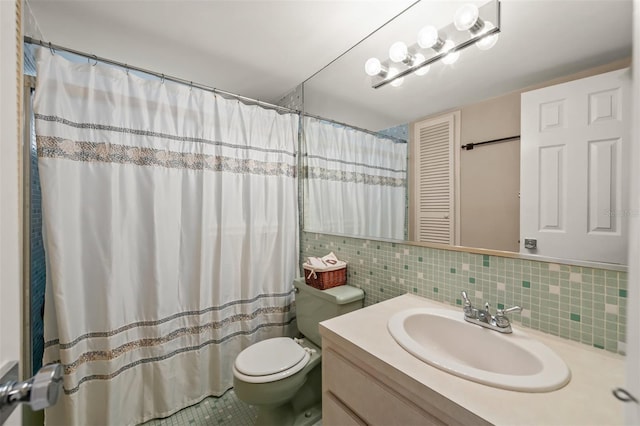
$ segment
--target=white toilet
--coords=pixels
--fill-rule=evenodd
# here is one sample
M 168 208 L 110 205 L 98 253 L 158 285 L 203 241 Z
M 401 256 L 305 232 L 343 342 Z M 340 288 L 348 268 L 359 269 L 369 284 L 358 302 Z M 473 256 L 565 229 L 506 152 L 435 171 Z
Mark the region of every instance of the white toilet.
M 236 358 L 233 369 L 235 394 L 242 400 L 259 408 L 257 425 L 310 425 L 321 419 L 321 339 L 318 328 L 319 322 L 363 307 L 364 293 L 361 289 L 346 285 L 340 286 L 325 290 L 319 290 L 305 284 L 304 279 L 298 279 L 293 282 L 296 289 L 296 309 L 298 330 L 306 337 L 302 339 L 293 339 L 286 337 L 270 338 L 252 345 L 242 351 Z

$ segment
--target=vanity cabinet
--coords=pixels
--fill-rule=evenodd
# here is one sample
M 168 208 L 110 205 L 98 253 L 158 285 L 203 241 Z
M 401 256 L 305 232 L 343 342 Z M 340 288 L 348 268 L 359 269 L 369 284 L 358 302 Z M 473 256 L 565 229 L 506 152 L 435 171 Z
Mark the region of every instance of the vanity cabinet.
M 455 425 L 470 424 L 479 425 L 488 423 L 459 407 L 453 407 L 451 403 L 439 405 L 436 397 L 435 404 L 424 398 L 417 397 L 411 389 L 404 386 L 383 373 L 384 368 L 374 366 L 375 360 L 362 353 L 359 354 L 331 340 L 324 338 L 323 343 L 323 378 L 323 425 L 329 426 L 356 425 Z M 453 411 L 445 412 L 440 408 L 447 406 Z
M 404 350 L 391 336 L 387 328 L 388 321 L 394 314 L 408 309 L 419 308 L 453 309 L 449 306 L 408 294 L 321 322 L 323 426 L 374 425 L 477 425 L 564 426 L 571 424 L 584 426 L 623 425 L 621 403 L 611 395 L 611 390 L 624 382 L 624 360 L 622 356 L 530 330 L 526 334 L 549 347 L 565 361 L 571 370 L 571 381 L 560 389 L 550 392 L 533 393 L 512 391 L 484 385 L 455 376 L 425 363 Z M 477 356 L 496 356 L 492 353 L 478 353 Z

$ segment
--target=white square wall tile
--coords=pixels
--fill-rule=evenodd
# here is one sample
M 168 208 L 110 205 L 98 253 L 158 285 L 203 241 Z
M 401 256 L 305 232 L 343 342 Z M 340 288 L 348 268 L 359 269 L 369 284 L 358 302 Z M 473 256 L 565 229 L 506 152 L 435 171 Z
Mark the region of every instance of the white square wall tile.
M 475 297 L 479 299 L 483 299 L 483 292 L 478 290 L 476 290 L 474 294 L 475 294 Z
M 558 272 L 560 272 L 560 265 L 558 264 L 550 263 L 549 266 L 549 271 Z
M 523 309 L 521 312 L 521 316 L 525 318 L 531 318 L 531 311 L 527 309 Z
M 470 269 L 470 264 L 466 263 L 463 263 L 462 266 L 462 270 L 465 271 L 469 271 Z
M 409 249 L 404 249 L 404 255 L 409 255 Z
M 549 285 L 549 292 L 550 294 L 554 294 L 559 295 L 560 293 L 560 288 L 559 286 Z
M 398 260 L 401 256 L 401 254 L 400 253 L 396 253 L 395 256 Z
M 582 275 L 581 273 L 571 272 L 570 275 L 569 280 L 572 282 L 582 282 Z
M 424 273 L 420 272 L 418 273 L 417 274 L 417 278 L 420 279 L 424 279 Z
M 617 315 L 619 314 L 619 310 L 617 305 L 609 304 L 605 304 L 605 313 L 613 314 Z
M 497 285 L 497 290 L 506 291 L 506 284 L 504 283 L 498 282 Z

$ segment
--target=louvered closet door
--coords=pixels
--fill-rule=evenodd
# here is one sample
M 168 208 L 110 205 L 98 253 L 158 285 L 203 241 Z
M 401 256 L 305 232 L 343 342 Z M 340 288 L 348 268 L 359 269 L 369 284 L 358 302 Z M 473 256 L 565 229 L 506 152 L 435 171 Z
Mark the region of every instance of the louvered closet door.
M 417 241 L 446 244 L 454 244 L 454 177 L 453 156 L 454 138 L 454 114 L 440 117 L 419 122 L 415 124 L 414 133 L 415 142 L 414 146 L 415 172 L 414 179 L 415 197 L 414 234 Z

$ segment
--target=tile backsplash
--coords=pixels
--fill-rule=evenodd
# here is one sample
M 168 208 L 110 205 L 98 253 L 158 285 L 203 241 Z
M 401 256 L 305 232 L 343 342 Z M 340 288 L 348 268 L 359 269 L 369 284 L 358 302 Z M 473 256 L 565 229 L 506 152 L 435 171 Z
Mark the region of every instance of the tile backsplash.
M 509 315 L 514 323 L 613 352 L 625 353 L 627 273 L 594 268 L 517 259 L 362 239 L 302 232 L 301 241 L 301 257 L 321 256 L 333 251 L 340 259 L 348 261 L 348 283 L 362 288 L 365 292 L 365 306 L 401 295 L 407 292 L 452 305 L 462 305 L 460 290 L 466 290 L 473 304 L 479 306 L 489 301 L 492 310 L 517 305 L 524 307 L 523 313 Z

